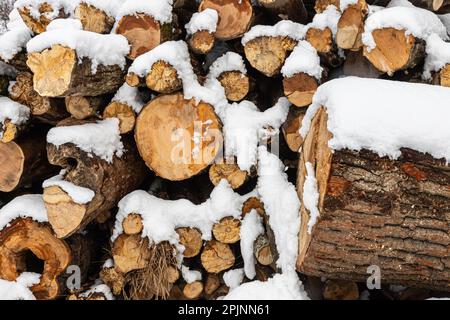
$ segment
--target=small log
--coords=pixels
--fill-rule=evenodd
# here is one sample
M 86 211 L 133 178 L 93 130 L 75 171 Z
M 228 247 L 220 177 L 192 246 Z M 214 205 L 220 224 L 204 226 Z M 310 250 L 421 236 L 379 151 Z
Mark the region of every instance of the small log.
M 250 80 L 248 76 L 238 71 L 227 71 L 218 76 L 218 80 L 224 88 L 227 99 L 235 102 L 240 101 L 246 97 L 250 90 Z
M 183 180 L 193 176 L 205 169 L 215 158 L 219 151 L 222 138 L 220 122 L 211 105 L 201 102 L 197 105 L 193 99 L 185 100 L 182 93 L 163 95 L 154 99 L 145 106 L 137 118 L 135 132 L 135 139 L 141 156 L 149 167 L 159 176 L 172 181 Z M 194 142 L 194 132 L 201 137 L 200 141 Z
M 176 230 L 179 236 L 179 243 L 185 247 L 183 254 L 184 258 L 191 258 L 197 256 L 200 252 L 202 248 L 203 244 L 201 232 L 194 228 L 182 227 Z
M 320 57 L 322 62 L 328 66 L 335 68 L 341 65 L 344 60 L 339 54 L 337 46 L 333 38 L 333 35 L 331 29 L 327 27 L 323 30 L 314 28 L 309 28 L 306 34 L 306 39 L 317 51 Z
M 251 197 L 245 201 L 242 208 L 242 217 L 246 217 L 244 216 L 249 213 L 253 210 L 254 210 L 262 217 L 266 220 L 267 217 L 265 211 L 263 203 L 261 202 L 259 198 L 255 197 Z
M 15 140 L 21 135 L 25 132 L 26 132 L 28 128 L 28 124 L 26 123 L 19 125 L 13 123 L 8 119 L 7 119 L 2 123 L 0 125 L 0 133 L 1 137 L 0 142 L 5 143 L 11 142 Z
M 247 181 L 249 176 L 247 172 L 240 170 L 237 164 L 233 163 L 234 164 L 220 163 L 214 163 L 209 170 L 209 177 L 211 182 L 216 186 L 219 184 L 222 179 L 226 179 L 232 188 L 236 189 L 240 187 Z
M 215 34 L 215 37 L 220 40 L 232 40 L 240 37 L 250 28 L 253 18 L 253 8 L 250 0 L 201 0 L 199 7 L 199 11 L 203 11 L 207 8 L 217 10 L 219 17 L 218 23 Z
M 252 67 L 256 69 L 268 77 L 272 77 L 278 74 L 282 67 L 289 52 L 293 50 L 296 44 L 296 41 L 288 37 L 276 37 L 262 36 L 249 41 L 245 44 L 244 49 L 245 55 Z
M 284 94 L 292 104 L 298 107 L 305 107 L 311 104 L 314 95 L 321 81 L 318 80 L 314 77 L 302 72 L 292 75 L 294 76 L 284 78 L 283 81 Z
M 15 219 L 10 226 L 0 231 L 0 278 L 13 281 L 23 272 L 28 271 L 32 271 L 32 265 L 35 261 L 37 268 L 43 264 L 43 269 L 39 271 L 42 275 L 38 284 L 30 288 L 37 299 L 54 299 L 63 293 L 64 286 L 61 277 L 64 271 L 71 262 L 72 256 L 70 248 L 66 242 L 55 237 L 51 229 L 48 225 L 38 223 L 29 219 Z
M 177 70 L 168 63 L 161 60 L 154 63 L 151 68 L 150 72 L 146 75 L 146 84 L 148 88 L 157 92 L 162 93 L 171 93 L 180 90 L 182 87 L 182 82 L 178 75 Z
M 239 220 L 232 217 L 226 217 L 222 219 L 217 223 L 215 223 L 212 230 L 214 235 L 215 239 L 223 243 L 230 244 L 237 243 L 240 239 L 240 224 L 241 224 Z
M 448 166 L 444 159 L 438 160 L 428 155 L 409 149 L 401 149 L 401 156 L 395 161 L 364 149 L 358 152 L 345 149 L 332 152 L 327 143 L 332 137 L 327 128 L 328 117 L 324 109 L 318 109 L 304 142 L 300 159 L 297 184 L 299 199 L 303 199 L 303 189 L 306 173 L 305 163 L 309 162 L 316 168 L 315 172 L 319 193 L 319 208 L 320 216 L 309 235 L 308 230 L 309 214 L 303 203 L 301 209 L 301 224 L 299 236 L 299 254 L 297 262 L 298 271 L 313 276 L 361 282 L 365 282 L 368 277 L 367 268 L 372 265 L 378 266 L 381 272 L 382 282 L 418 287 L 424 287 L 450 291 L 450 267 L 448 263 L 449 255 L 450 233 L 448 215 L 450 177 L 448 173 Z
M 138 13 L 134 15 L 127 15 L 123 17 L 117 22 L 117 26 L 115 32 L 126 37 L 131 47 L 128 57 L 132 60 L 154 48 L 164 42 L 171 39 L 172 35 L 172 24 L 164 24 L 162 25 L 152 17 L 143 13 Z
M 229 245 L 219 242 L 215 240 L 212 240 L 207 242 L 202 252 L 201 257 L 201 262 L 206 271 L 210 273 L 218 273 L 222 271 L 226 270 L 230 268 L 234 265 L 235 261 L 235 257 Z
M 115 92 L 123 83 L 124 71 L 118 66 L 109 66 L 99 65 L 95 74 L 92 73 L 92 62 L 87 58 L 83 58 L 80 64 L 75 50 L 59 45 L 54 45 L 51 49 L 47 49 L 39 53 L 35 52 L 28 55 L 27 64 L 34 74 L 33 80 L 34 86 L 34 90 L 42 96 L 51 97 L 64 97 L 73 95 L 88 96 L 97 96 Z
M 282 126 L 282 132 L 284 136 L 286 142 L 290 150 L 294 152 L 300 152 L 300 148 L 303 142 L 303 139 L 299 132 L 301 124 L 306 112 L 306 108 L 290 108 L 287 118 L 285 122 Z
M 22 72 L 17 75 L 16 82 L 11 87 L 9 91 L 9 97 L 13 100 L 29 107 L 32 114 L 38 119 L 46 123 L 55 124 L 59 121 L 69 116 L 65 109 L 65 104 L 62 99 L 43 97 L 36 92 L 33 87 L 33 75 L 28 72 Z
M 274 263 L 274 256 L 271 249 L 271 245 L 267 235 L 260 235 L 256 240 L 254 243 L 254 255 L 256 259 L 261 265 L 268 266 Z
M 183 290 L 183 294 L 186 298 L 191 300 L 198 299 L 201 295 L 203 291 L 203 283 L 200 281 L 194 281 L 196 282 L 189 283 L 184 286 Z
M 49 221 L 58 237 L 64 238 L 83 228 L 99 214 L 114 207 L 121 198 L 139 186 L 145 176 L 145 167 L 138 155 L 131 137 L 123 137 L 122 141 L 126 151 L 121 158 L 115 157 L 111 164 L 96 156 L 90 156 L 72 144 L 65 144 L 58 147 L 51 144 L 47 144 L 47 152 L 50 163 L 66 168 L 65 180 L 78 186 L 91 189 L 95 194 L 94 198 L 88 203 L 82 205 L 74 202 L 69 195 L 60 188 L 56 186 L 44 188 L 44 200 L 48 213 Z
M 98 33 L 102 34 L 106 34 L 110 33 L 113 26 L 115 22 L 115 18 L 110 16 L 102 10 L 97 8 L 94 6 L 81 2 L 75 10 L 75 18 L 80 20 L 84 30 Z
M 366 17 L 368 13 L 368 6 L 365 0 L 360 0 L 355 4 L 349 5 L 344 11 L 341 16 L 338 23 L 338 27 L 336 37 L 336 42 L 339 47 L 343 49 L 348 49 L 354 51 L 359 51 L 362 46 L 362 41 L 361 37 L 364 30 L 364 22 Z
M 131 106 L 117 101 L 113 101 L 104 109 L 103 114 L 103 118 L 110 118 L 114 117 L 119 119 L 119 130 L 121 134 L 125 134 L 130 132 L 134 129 L 136 121 L 136 114 Z
M 65 99 L 66 110 L 76 119 L 81 120 L 96 116 L 104 109 L 107 103 L 107 98 L 104 96 L 84 97 L 82 96 L 66 96 Z
M 0 191 L 5 192 L 10 192 L 23 186 L 27 186 L 47 178 L 56 172 L 57 168 L 52 166 L 47 160 L 45 147 L 46 141 L 46 134 L 45 130 L 36 130 L 30 132 L 24 136 L 19 137 L 16 141 L 12 141 L 8 143 L 0 143 Z
M 125 274 L 131 271 L 145 268 L 149 264 L 150 260 L 150 256 L 149 243 L 148 238 L 143 238 L 139 235 L 131 235 L 121 234 L 114 242 L 112 248 L 112 253 L 116 270 L 121 273 Z
M 365 57 L 373 64 L 375 68 L 391 76 L 398 70 L 403 70 L 414 67 L 421 61 L 425 54 L 424 41 L 417 39 L 412 35 L 406 35 L 404 30 L 399 30 L 392 28 L 376 29 L 372 32 L 376 45 L 375 49 L 369 50 L 365 45 L 363 53 Z
M 143 229 L 143 224 L 141 216 L 137 214 L 130 214 L 123 220 L 122 224 L 123 230 L 125 234 L 130 235 L 136 235 L 141 233 Z
M 308 13 L 302 0 L 258 0 L 258 3 L 263 7 L 276 16 L 282 19 L 289 20 L 300 23 L 306 23 L 308 19 Z
M 53 19 L 68 18 L 68 13 L 67 15 L 62 7 L 56 14 L 53 14 L 55 10 L 50 3 L 43 1 L 34 8 L 33 12 L 39 12 L 39 17 L 37 18 L 31 13 L 30 9 L 26 6 L 17 8 L 18 11 L 22 19 L 29 29 L 33 31 L 33 33 L 37 34 L 45 32 L 48 25 Z
M 209 32 L 206 30 L 200 30 L 189 36 L 188 41 L 189 46 L 194 53 L 199 54 L 205 55 L 211 51 L 215 44 L 215 39 L 214 34 Z
M 112 268 L 103 268 L 100 272 L 100 277 L 102 281 L 110 287 L 113 294 L 115 295 L 119 295 L 121 294 L 124 287 L 125 281 L 124 275 L 114 267 L 110 267 Z
M 206 278 L 204 289 L 204 291 L 206 295 L 210 295 L 214 293 L 220 286 L 221 284 L 220 277 L 216 274 L 208 274 Z
M 358 300 L 359 296 L 359 292 L 357 284 L 355 282 L 339 280 L 328 280 L 325 285 L 324 291 L 323 293 L 324 299 L 329 300 Z

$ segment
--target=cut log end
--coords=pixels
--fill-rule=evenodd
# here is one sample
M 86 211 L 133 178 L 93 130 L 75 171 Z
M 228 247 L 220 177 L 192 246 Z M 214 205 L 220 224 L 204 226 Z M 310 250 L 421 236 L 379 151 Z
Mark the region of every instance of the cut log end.
M 231 244 L 238 242 L 240 239 L 240 226 L 241 224 L 239 220 L 232 217 L 225 217 L 213 226 L 213 234 L 215 238 L 222 243 Z
M 271 265 L 274 261 L 274 256 L 272 252 L 270 242 L 267 236 L 265 235 L 259 235 L 254 244 L 254 255 L 259 263 L 262 265 L 266 266 Z
M 184 246 L 185 249 L 182 255 L 186 258 L 191 258 L 197 256 L 200 252 L 203 246 L 203 242 L 201 232 L 194 228 L 181 227 L 176 230 L 179 236 L 179 243 Z
M 134 111 L 131 107 L 126 104 L 121 103 L 116 101 L 114 101 L 105 108 L 103 112 L 103 118 L 111 118 L 115 117 L 115 118 L 119 119 L 119 130 L 121 134 L 125 134 L 134 130 L 136 119 L 136 115 Z
M 171 93 L 178 90 L 182 88 L 182 82 L 178 75 L 177 70 L 168 63 L 164 61 L 160 60 L 153 64 L 150 71 L 146 77 L 146 83 L 148 88 L 157 92 L 162 93 Z
M 314 10 L 315 8 L 316 13 L 320 13 L 326 10 L 326 9 L 329 5 L 333 5 L 337 8 L 341 7 L 340 6 L 340 0 L 316 0 L 315 3 Z
M 209 32 L 205 30 L 202 30 L 197 32 L 190 36 L 188 40 L 190 48 L 191 48 L 194 53 L 203 55 L 206 54 L 211 51 L 214 46 L 215 42 L 215 39 L 214 34 Z
M 298 107 L 305 107 L 311 104 L 313 97 L 319 85 L 318 79 L 302 72 L 294 75 L 290 77 L 283 79 L 283 86 L 285 95 L 291 103 Z
M 358 51 L 362 46 L 362 39 L 361 37 L 364 30 L 364 21 L 368 11 L 367 3 L 363 0 L 359 0 L 357 4 L 350 5 L 345 9 L 340 18 L 338 24 L 338 28 L 336 36 L 336 42 L 339 47 L 343 49 L 348 49 L 354 51 Z
M 233 101 L 240 101 L 245 98 L 245 96 L 249 93 L 250 87 L 250 81 L 248 76 L 238 71 L 228 71 L 223 73 L 217 78 L 225 90 L 225 94 L 228 100 Z
M 439 72 L 440 78 L 440 84 L 441 86 L 450 87 L 450 64 L 446 64 L 444 68 Z
M 183 291 L 183 295 L 188 299 L 192 299 L 190 300 L 197 299 L 201 296 L 204 287 L 202 282 L 200 281 L 194 281 L 196 282 L 189 283 L 184 286 Z
M 222 179 L 226 179 L 232 188 L 236 189 L 242 186 L 246 182 L 248 178 L 248 174 L 246 171 L 242 171 L 237 164 L 216 164 L 216 163 L 210 166 L 209 173 L 209 177 L 211 182 L 216 186 L 219 184 Z
M 301 125 L 303 119 L 306 112 L 307 108 L 290 108 L 287 118 L 285 122 L 282 126 L 282 131 L 287 144 L 290 149 L 294 152 L 299 152 L 301 146 L 303 142 L 303 139 L 299 132 Z
M 333 48 L 333 37 L 332 32 L 330 28 L 326 27 L 325 29 L 309 28 L 306 34 L 306 38 L 309 43 L 316 49 L 318 53 L 326 53 L 330 52 Z
M 141 216 L 137 214 L 130 214 L 123 220 L 122 224 L 123 230 L 125 234 L 130 235 L 136 235 L 141 233 L 143 229 L 143 224 Z
M 131 271 L 145 268 L 149 264 L 150 258 L 149 242 L 147 238 L 143 238 L 139 235 L 130 235 L 122 234 L 114 241 L 112 250 L 114 262 L 115 266 L 119 272 L 125 274 Z
M 230 268 L 234 265 L 235 261 L 235 257 L 229 245 L 214 240 L 210 240 L 206 245 L 202 252 L 201 257 L 201 262 L 206 271 L 210 273 L 218 273 L 222 271 L 226 270 Z
M 88 31 L 104 34 L 110 33 L 115 21 L 113 17 L 108 16 L 105 12 L 93 6 L 89 5 L 85 3 L 80 3 L 77 7 L 75 11 L 75 18 L 79 19 L 83 27 L 83 30 Z

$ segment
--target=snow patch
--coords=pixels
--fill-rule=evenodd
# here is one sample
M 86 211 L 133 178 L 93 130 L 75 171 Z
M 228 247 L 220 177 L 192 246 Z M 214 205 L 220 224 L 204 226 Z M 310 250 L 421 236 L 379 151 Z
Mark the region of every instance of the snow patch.
M 29 108 L 6 97 L 0 97 L 0 127 L 4 127 L 6 121 L 8 120 L 12 123 L 16 125 L 21 125 L 25 123 L 29 120 L 30 114 L 30 110 Z M 0 137 L 1 139 L 4 133 L 0 130 Z
M 60 174 L 48 179 L 43 182 L 42 187 L 45 188 L 52 186 L 58 186 L 70 196 L 75 203 L 80 204 L 86 204 L 90 202 L 95 197 L 95 192 L 90 189 L 83 187 L 78 186 L 70 182 L 64 180 L 65 170 L 61 170 Z
M 209 79 L 217 79 L 223 72 L 237 71 L 241 72 L 244 76 L 247 72 L 243 58 L 239 54 L 232 52 L 227 52 L 213 62 L 209 69 L 208 76 Z
M 126 105 L 130 106 L 136 114 L 139 114 L 145 104 L 143 100 L 141 99 L 138 88 L 129 86 L 127 83 L 124 83 L 119 89 L 116 93 L 112 100 Z
M 218 23 L 218 15 L 217 11 L 213 9 L 208 8 L 204 10 L 193 14 L 188 24 L 185 25 L 185 28 L 188 35 L 192 35 L 199 31 L 207 31 L 210 33 L 216 32 L 216 28 Z
M 50 22 L 48 25 L 46 29 L 47 31 L 60 30 L 82 30 L 82 25 L 80 20 L 68 18 L 69 19 L 56 19 Z
M 86 291 L 80 294 L 79 296 L 83 298 L 89 298 L 96 293 L 103 294 L 107 301 L 108 300 L 115 300 L 115 298 L 113 295 L 109 286 L 105 284 L 99 279 L 97 279 L 95 283 Z
M 309 211 L 310 215 L 308 223 L 308 233 L 311 234 L 313 226 L 315 225 L 320 214 L 318 208 L 319 196 L 317 182 L 313 165 L 309 162 L 306 162 L 305 165 L 307 172 L 306 178 L 303 187 L 303 203 L 306 209 Z
M 423 73 L 423 78 L 429 80 L 431 79 L 432 73 L 434 71 L 440 71 L 446 64 L 450 64 L 450 43 L 443 41 L 437 34 L 433 34 L 426 40 L 426 55 Z
M 121 6 L 123 2 L 123 0 L 81 0 L 80 3 L 84 3 L 91 6 L 103 11 L 104 12 L 109 16 L 114 17 L 116 17 Z
M 135 15 L 139 13 L 143 13 L 152 17 L 157 21 L 163 24 L 172 22 L 172 10 L 173 0 L 148 0 L 144 1 L 140 0 L 126 0 L 122 5 L 118 11 L 116 19 L 116 23 L 120 21 L 122 17 L 130 15 Z
M 289 20 L 282 20 L 272 26 L 268 25 L 258 25 L 253 27 L 243 35 L 241 42 L 243 46 L 250 41 L 259 37 L 267 36 L 268 37 L 288 37 L 294 40 L 303 40 L 305 36 L 307 30 L 306 26 L 298 23 L 293 22 Z
M 30 194 L 26 195 L 23 195 L 15 198 L 0 209 L 0 230 L 4 229 L 5 227 L 9 227 L 12 221 L 18 218 L 30 218 L 35 221 L 40 222 L 48 222 L 47 213 L 42 196 L 43 195 L 35 194 Z
M 290 55 L 286 60 L 281 70 L 282 75 L 285 77 L 290 77 L 298 73 L 302 72 L 307 74 L 319 80 L 322 78 L 323 69 L 320 64 L 320 58 L 316 50 L 309 42 L 303 40 L 298 42 L 297 46 L 294 49 Z
M 240 246 L 242 258 L 243 258 L 245 275 L 248 279 L 252 280 L 256 275 L 255 267 L 254 246 L 254 242 L 258 237 L 260 235 L 264 233 L 264 228 L 262 222 L 262 217 L 253 209 L 244 217 L 241 224 L 240 235 Z
M 20 9 L 27 8 L 30 12 L 30 16 L 37 20 L 42 16 L 43 16 L 49 20 L 53 20 L 59 16 L 60 11 L 63 11 L 66 15 L 71 16 L 74 14 L 75 9 L 79 3 L 79 0 L 17 0 L 14 5 L 15 9 Z M 40 6 L 45 3 L 49 4 L 53 10 L 52 11 L 41 14 L 40 10 Z
M 24 272 L 14 281 L 9 281 L 0 279 L 0 300 L 37 300 L 29 288 L 34 285 L 39 284 L 41 275 L 36 273 L 28 272 Z
M 17 26 L 13 28 L 8 28 L 8 31 L 0 35 L 0 59 L 7 62 L 13 58 L 17 53 L 21 52 L 31 38 L 31 31 L 25 26 Z
M 306 25 L 306 31 L 312 28 L 324 31 L 327 27 L 330 29 L 334 38 L 336 37 L 337 31 L 337 25 L 341 16 L 341 12 L 333 5 L 329 5 L 323 12 L 315 14 L 313 18 L 312 22 Z
M 242 268 L 238 268 L 240 269 L 236 269 L 230 270 L 228 271 L 223 274 L 223 279 L 224 281 L 226 286 L 228 286 L 231 290 L 237 288 L 242 282 L 244 278 L 244 269 Z
M 202 276 L 201 272 L 195 270 L 191 270 L 187 267 L 184 265 L 182 265 L 181 268 L 182 276 L 185 281 L 189 284 L 194 282 L 196 281 L 200 281 L 202 280 Z

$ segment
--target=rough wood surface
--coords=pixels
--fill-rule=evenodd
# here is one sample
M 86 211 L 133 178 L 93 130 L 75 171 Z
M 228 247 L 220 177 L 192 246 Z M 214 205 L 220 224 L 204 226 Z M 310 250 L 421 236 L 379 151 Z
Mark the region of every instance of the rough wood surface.
M 287 118 L 285 122 L 282 126 L 282 132 L 284 136 L 286 142 L 291 151 L 295 152 L 299 152 L 301 146 L 303 142 L 303 139 L 299 132 L 301 125 L 303 119 L 307 109 L 305 108 L 290 108 Z
M 123 220 L 122 224 L 123 230 L 125 234 L 129 235 L 133 235 L 140 234 L 143 229 L 143 224 L 141 216 L 137 214 L 130 214 Z
M 131 271 L 136 270 L 142 269 L 148 265 L 150 260 L 150 252 L 149 247 L 148 238 L 143 238 L 139 235 L 131 235 L 121 234 L 114 242 L 112 248 L 112 253 L 116 270 L 124 274 L 125 274 Z
M 292 104 L 298 107 L 305 107 L 311 104 L 314 95 L 320 83 L 316 78 L 302 72 L 301 72 L 289 77 L 283 78 L 283 86 L 285 95 Z
M 53 12 L 53 7 L 48 3 L 43 1 L 40 5 L 38 9 L 39 14 L 39 18 L 35 18 L 30 11 L 30 9 L 25 6 L 23 7 L 19 7 L 18 11 L 24 22 L 28 27 L 30 29 L 36 34 L 42 33 L 46 31 L 46 28 L 51 21 L 55 19 L 62 18 L 67 18 L 68 14 L 64 12 L 62 8 L 55 16 L 51 15 L 51 18 L 49 18 L 51 13 Z
M 75 10 L 75 17 L 81 21 L 83 28 L 83 30 L 88 31 L 104 34 L 110 33 L 115 21 L 114 17 L 109 16 L 103 11 L 91 5 L 84 3 L 80 3 Z
M 112 101 L 103 111 L 103 118 L 110 118 L 114 117 L 119 119 L 119 130 L 121 134 L 125 134 L 130 132 L 134 129 L 136 121 L 136 114 L 131 106 L 117 101 Z
M 65 99 L 66 110 L 76 119 L 82 120 L 99 115 L 105 107 L 108 101 L 107 97 L 103 96 L 96 96 L 92 97 L 88 96 L 85 97 L 81 96 L 66 96 Z
M 240 224 L 241 226 L 240 220 L 236 219 L 232 217 L 225 217 L 218 222 L 214 224 L 212 231 L 215 239 L 223 243 L 230 244 L 237 243 L 240 239 Z
M 202 248 L 203 244 L 201 232 L 194 228 L 182 227 L 176 230 L 179 236 L 179 243 L 184 246 L 185 250 L 183 252 L 183 256 L 186 258 L 191 258 L 197 256 L 200 252 Z
M 154 63 L 151 68 L 150 72 L 146 75 L 146 84 L 148 88 L 157 92 L 162 93 L 171 93 L 181 89 L 182 87 L 182 82 L 178 75 L 177 70 L 168 63 L 161 60 Z
M 213 33 L 211 33 L 206 30 L 201 30 L 189 36 L 188 40 L 189 46 L 194 53 L 199 54 L 206 54 L 212 50 L 214 46 L 215 42 L 215 38 Z
M 196 282 L 189 283 L 184 286 L 183 291 L 183 295 L 188 299 L 192 299 L 190 300 L 197 299 L 201 296 L 204 286 L 202 282 L 200 281 L 194 281 Z
M 209 177 L 211 182 L 216 186 L 219 184 L 222 179 L 226 179 L 232 188 L 236 189 L 242 186 L 247 180 L 249 176 L 247 172 L 240 170 L 238 165 L 234 163 L 230 164 L 224 163 L 214 163 L 209 170 Z
M 355 4 L 349 5 L 344 11 L 341 16 L 338 23 L 337 30 L 336 38 L 336 42 L 339 47 L 343 49 L 347 49 L 357 51 L 362 47 L 362 41 L 361 36 L 364 31 L 364 21 L 368 13 L 368 6 L 365 0 L 360 0 Z
M 235 102 L 240 101 L 246 97 L 250 90 L 250 80 L 248 76 L 238 71 L 228 71 L 222 73 L 218 78 L 218 80 L 225 89 L 225 94 L 228 100 Z
M 222 271 L 226 270 L 230 268 L 234 265 L 235 261 L 235 257 L 229 245 L 219 242 L 215 240 L 212 240 L 207 242 L 201 254 L 201 262 L 206 271 L 210 273 L 218 273 Z

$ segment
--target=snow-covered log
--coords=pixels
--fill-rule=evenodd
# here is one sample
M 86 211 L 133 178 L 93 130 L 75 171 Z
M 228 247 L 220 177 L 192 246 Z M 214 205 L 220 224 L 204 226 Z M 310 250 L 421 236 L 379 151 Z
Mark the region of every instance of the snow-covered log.
M 358 0 L 356 1 L 341 1 L 340 8 L 342 14 L 339 20 L 337 27 L 336 42 L 339 47 L 343 49 L 347 49 L 357 51 L 362 47 L 362 41 L 361 37 L 364 30 L 364 22 L 369 11 L 369 8 L 365 0 Z

